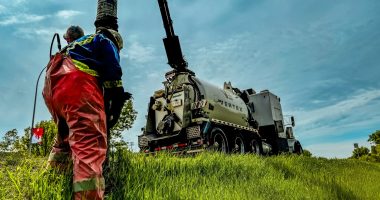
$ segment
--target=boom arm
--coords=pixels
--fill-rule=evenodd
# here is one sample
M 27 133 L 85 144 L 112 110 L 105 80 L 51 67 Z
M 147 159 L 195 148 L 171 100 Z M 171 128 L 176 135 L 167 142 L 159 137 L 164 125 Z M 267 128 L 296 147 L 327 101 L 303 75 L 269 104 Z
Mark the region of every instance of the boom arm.
M 184 58 L 182 54 L 182 53 L 178 36 L 175 35 L 169 10 L 167 2 L 167 0 L 158 0 L 159 5 L 162 18 L 164 27 L 166 32 L 166 38 L 163 39 L 164 44 L 168 60 L 168 64 L 175 70 L 179 72 L 184 72 L 189 71 L 187 68 L 187 63 Z

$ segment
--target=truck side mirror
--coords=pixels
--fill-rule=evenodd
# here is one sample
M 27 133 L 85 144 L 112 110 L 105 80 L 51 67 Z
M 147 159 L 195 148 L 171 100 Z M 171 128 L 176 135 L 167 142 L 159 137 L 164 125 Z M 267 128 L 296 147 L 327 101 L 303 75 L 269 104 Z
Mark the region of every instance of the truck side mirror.
M 291 116 L 291 124 L 293 128 L 295 125 L 295 121 L 294 116 Z

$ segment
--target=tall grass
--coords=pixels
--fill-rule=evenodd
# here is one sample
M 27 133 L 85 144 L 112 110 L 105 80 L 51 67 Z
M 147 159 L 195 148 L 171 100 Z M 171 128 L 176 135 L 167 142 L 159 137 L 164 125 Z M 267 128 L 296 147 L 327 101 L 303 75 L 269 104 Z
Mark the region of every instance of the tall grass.
M 0 199 L 41 199 L 70 199 L 72 191 L 71 190 L 71 173 L 63 174 L 59 174 L 54 170 L 50 170 L 46 169 L 47 164 L 46 162 L 46 158 L 36 157 L 31 157 L 26 154 L 12 153 L 0 153 Z
M 229 155 L 214 153 L 206 153 L 190 157 L 179 157 L 166 154 L 160 154 L 156 156 L 147 156 L 126 151 L 117 153 L 111 163 L 111 169 L 107 177 L 107 184 L 111 185 L 111 191 L 106 195 L 107 199 L 380 199 L 380 165 L 356 160 L 313 158 L 298 156 L 284 156 L 262 157 L 251 155 Z M 7 170 L 2 166 L 0 172 L 0 196 L 4 199 L 69 199 L 72 194 L 70 184 L 72 176 L 57 174 L 52 171 L 45 171 L 44 167 L 46 163 L 42 158 L 35 159 L 27 158 L 15 165 L 3 164 Z M 19 180 L 13 183 L 12 179 Z

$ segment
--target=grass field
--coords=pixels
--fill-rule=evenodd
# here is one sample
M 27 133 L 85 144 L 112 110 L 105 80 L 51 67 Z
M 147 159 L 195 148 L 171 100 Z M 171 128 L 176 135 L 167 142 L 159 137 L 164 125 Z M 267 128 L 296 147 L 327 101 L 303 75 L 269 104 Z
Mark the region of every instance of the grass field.
M 251 155 L 228 155 L 213 153 L 206 153 L 191 157 L 178 157 L 165 154 L 154 156 L 147 156 L 135 153 L 125 152 L 117 154 L 112 162 L 108 182 L 113 186 L 111 193 L 107 194 L 107 199 L 380 199 L 380 163 L 370 163 L 356 160 L 313 158 L 301 156 L 285 156 L 259 157 Z M 70 175 L 57 174 L 50 170 L 45 170 L 46 158 L 32 158 L 19 154 L 0 154 L 0 199 L 71 199 Z

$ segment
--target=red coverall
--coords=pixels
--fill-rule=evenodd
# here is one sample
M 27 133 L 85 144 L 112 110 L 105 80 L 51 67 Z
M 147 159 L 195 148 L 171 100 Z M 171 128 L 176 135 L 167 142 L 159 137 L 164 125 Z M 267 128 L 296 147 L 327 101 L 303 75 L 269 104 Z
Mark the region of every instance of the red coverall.
M 76 55 L 65 54 L 57 53 L 50 61 L 47 68 L 45 83 L 43 94 L 45 102 L 55 121 L 58 127 L 58 135 L 49 157 L 49 162 L 52 167 L 67 168 L 71 159 L 73 163 L 73 183 L 74 199 L 103 199 L 105 186 L 104 179 L 102 175 L 102 165 L 106 157 L 107 143 L 106 116 L 104 106 L 102 83 L 106 90 L 105 83 L 110 87 L 123 87 L 119 84 L 122 80 L 117 80 L 107 81 L 107 78 L 101 77 L 101 74 L 97 74 L 97 70 L 91 69 L 91 66 L 86 64 L 86 59 L 81 60 L 73 59 Z M 80 39 L 78 44 L 81 48 L 87 44 L 90 48 L 94 48 L 94 36 L 99 39 L 98 35 L 93 35 L 85 40 Z M 114 44 L 101 35 L 100 40 L 109 44 Z M 94 50 L 95 58 L 100 58 Z M 117 53 L 117 65 L 119 58 Z M 119 77 L 121 78 L 121 67 Z M 103 78 L 102 81 L 98 79 Z

